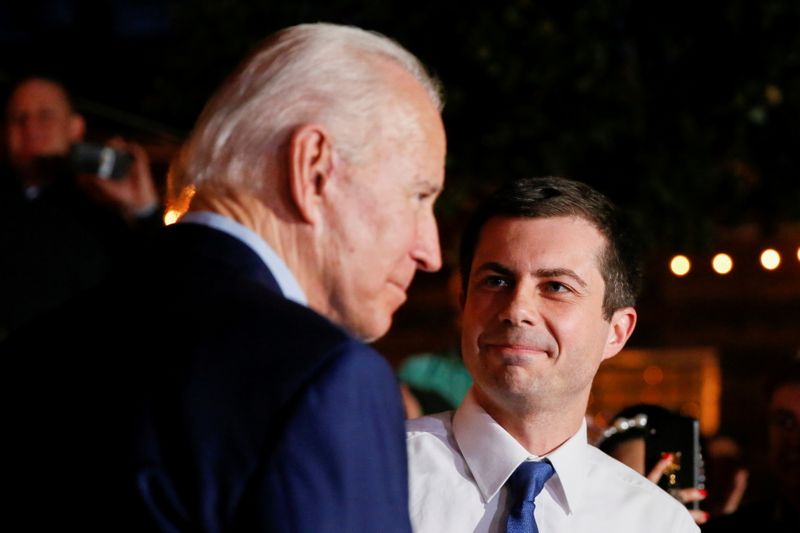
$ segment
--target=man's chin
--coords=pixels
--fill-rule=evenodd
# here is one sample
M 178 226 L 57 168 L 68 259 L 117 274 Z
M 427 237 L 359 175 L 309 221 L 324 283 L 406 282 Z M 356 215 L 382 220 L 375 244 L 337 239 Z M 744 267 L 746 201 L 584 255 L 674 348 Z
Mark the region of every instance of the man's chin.
M 369 344 L 377 341 L 383 337 L 387 334 L 391 326 L 391 320 L 387 320 L 389 321 L 384 325 L 371 327 L 360 334 L 356 336 L 364 342 Z
M 369 316 L 363 317 L 363 319 L 344 326 L 353 336 L 366 343 L 371 343 L 376 341 L 383 337 L 389 330 L 392 324 L 392 314 L 375 312 Z

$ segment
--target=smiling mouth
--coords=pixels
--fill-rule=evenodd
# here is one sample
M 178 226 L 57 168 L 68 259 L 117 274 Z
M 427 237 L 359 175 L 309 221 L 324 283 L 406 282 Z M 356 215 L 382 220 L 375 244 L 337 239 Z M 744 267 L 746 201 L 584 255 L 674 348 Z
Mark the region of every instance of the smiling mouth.
M 393 281 L 389 281 L 388 284 L 391 288 L 395 289 L 399 294 L 401 299 L 400 305 L 406 301 L 407 297 L 407 288 L 402 285 L 398 283 Z
M 405 294 L 407 291 L 407 286 L 403 284 L 393 281 L 389 281 L 389 285 L 390 285 L 397 289 Z
M 547 351 L 537 347 L 527 345 L 513 344 L 487 344 L 483 346 L 485 351 L 493 352 L 508 360 L 513 363 L 515 361 L 523 362 L 533 358 L 550 357 Z

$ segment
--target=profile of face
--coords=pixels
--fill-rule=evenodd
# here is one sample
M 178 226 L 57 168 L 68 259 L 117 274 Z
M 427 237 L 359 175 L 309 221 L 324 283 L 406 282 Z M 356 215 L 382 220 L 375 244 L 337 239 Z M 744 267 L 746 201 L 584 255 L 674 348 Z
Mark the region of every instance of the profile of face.
M 6 135 L 10 161 L 16 167 L 24 167 L 37 157 L 67 155 L 71 144 L 81 139 L 85 129 L 83 119 L 72 111 L 64 90 L 55 83 L 41 79 L 32 79 L 24 82 L 15 89 L 8 102 L 6 124 Z
M 342 176 L 329 191 L 329 232 L 326 245 L 328 256 L 325 287 L 329 309 L 325 314 L 364 341 L 375 340 L 388 332 L 393 314 L 406 299 L 406 292 L 417 270 L 434 271 L 441 267 L 441 259 L 437 226 L 433 212 L 434 202 L 443 188 L 445 152 L 445 135 L 439 112 L 422 87 L 413 77 L 398 67 L 388 68 L 395 105 L 384 111 L 384 121 L 400 121 L 398 128 L 376 127 L 377 134 L 358 163 L 343 164 Z
M 513 412 L 522 412 L 535 408 L 549 407 L 583 413 L 593 378 L 602 360 L 611 357 L 621 350 L 634 327 L 636 315 L 633 308 L 618 309 L 608 321 L 603 316 L 604 281 L 598 265 L 607 241 L 593 225 L 579 217 L 517 218 L 494 217 L 488 220 L 478 237 L 464 301 L 462 347 L 464 361 L 475 382 L 475 393 L 479 403 L 491 413 L 492 407 Z
M 769 407 L 769 456 L 772 469 L 779 481 L 781 490 L 800 500 L 800 383 L 786 383 L 776 388 L 772 395 Z

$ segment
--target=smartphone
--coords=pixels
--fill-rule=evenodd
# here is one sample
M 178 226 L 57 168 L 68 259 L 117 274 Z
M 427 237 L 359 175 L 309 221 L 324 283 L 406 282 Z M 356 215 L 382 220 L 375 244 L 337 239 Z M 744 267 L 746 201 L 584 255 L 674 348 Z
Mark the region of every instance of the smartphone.
M 77 143 L 72 145 L 70 153 L 70 164 L 75 174 L 93 174 L 105 179 L 122 179 L 127 175 L 134 157 L 128 152 L 115 149 L 107 145 L 92 143 Z
M 704 488 L 704 479 L 703 462 L 700 445 L 699 424 L 698 420 L 685 416 L 678 415 L 673 417 L 669 417 L 660 424 L 658 428 L 650 428 L 645 435 L 645 471 L 649 472 L 661 460 L 663 452 L 673 454 L 673 461 L 657 484 L 669 492 L 674 489 L 693 488 Z M 686 506 L 692 509 L 699 509 L 699 502 L 691 502 Z

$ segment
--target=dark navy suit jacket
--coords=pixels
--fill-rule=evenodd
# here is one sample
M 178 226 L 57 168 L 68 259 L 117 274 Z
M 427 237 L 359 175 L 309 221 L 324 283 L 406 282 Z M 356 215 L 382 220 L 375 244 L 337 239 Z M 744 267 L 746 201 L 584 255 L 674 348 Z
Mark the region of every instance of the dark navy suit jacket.
M 12 445 L 4 468 L 13 496 L 6 500 L 6 510 L 21 517 L 22 530 L 75 527 L 82 531 L 152 531 L 409 532 L 406 457 L 401 403 L 393 373 L 380 355 L 316 313 L 284 298 L 268 269 L 251 249 L 224 233 L 196 224 L 179 224 L 167 228 L 136 265 L 107 285 L 12 336 L 2 349 L 9 440 Z

